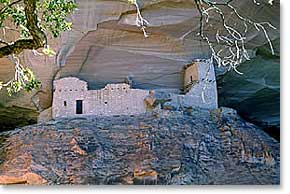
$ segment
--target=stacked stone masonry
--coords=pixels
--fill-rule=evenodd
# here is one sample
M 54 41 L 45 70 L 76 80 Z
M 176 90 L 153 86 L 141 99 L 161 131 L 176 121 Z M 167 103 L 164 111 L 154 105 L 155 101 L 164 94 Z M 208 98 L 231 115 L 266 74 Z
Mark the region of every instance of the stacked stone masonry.
M 154 93 L 153 91 L 138 89 L 132 89 L 127 83 L 111 84 L 107 84 L 104 89 L 96 90 L 88 90 L 88 84 L 86 82 L 74 77 L 67 77 L 54 81 L 54 90 L 52 112 L 52 118 L 65 117 L 72 117 L 84 115 L 110 116 L 119 115 L 134 115 L 143 113 L 148 111 L 148 97 Z M 217 93 L 215 75 L 213 64 L 208 60 L 199 60 L 185 66 L 181 74 L 183 74 L 184 85 L 182 89 L 185 94 L 177 93 L 165 90 L 166 96 L 166 100 L 169 100 L 168 105 L 172 106 L 178 109 L 185 107 L 197 107 L 207 109 L 214 109 L 218 107 L 217 100 Z M 156 100 L 159 97 L 151 96 L 151 98 Z M 156 94 L 161 92 L 156 90 Z
M 146 112 L 146 108 L 144 103 L 144 99 L 149 93 L 149 91 L 137 89 L 131 89 L 128 84 L 108 84 L 105 88 L 98 90 L 88 90 L 87 83 L 77 78 L 67 77 L 54 82 L 55 89 L 54 93 L 53 108 L 53 118 L 60 117 L 65 117 L 85 115 L 96 115 L 105 116 L 138 114 Z

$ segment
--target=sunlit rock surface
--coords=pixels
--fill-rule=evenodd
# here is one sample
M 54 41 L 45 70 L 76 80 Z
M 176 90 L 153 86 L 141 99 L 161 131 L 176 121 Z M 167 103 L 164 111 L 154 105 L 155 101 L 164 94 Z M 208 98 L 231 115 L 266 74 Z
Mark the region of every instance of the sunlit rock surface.
M 182 112 L 158 111 L 137 116 L 103 117 L 78 118 L 57 120 L 35 125 L 28 126 L 11 132 L 1 133 L 0 137 L 0 154 L 1 158 L 0 171 L 0 184 L 119 184 L 280 184 L 280 146 L 278 142 L 266 134 L 262 130 L 238 117 L 235 111 L 224 107 L 210 112 L 195 109 Z

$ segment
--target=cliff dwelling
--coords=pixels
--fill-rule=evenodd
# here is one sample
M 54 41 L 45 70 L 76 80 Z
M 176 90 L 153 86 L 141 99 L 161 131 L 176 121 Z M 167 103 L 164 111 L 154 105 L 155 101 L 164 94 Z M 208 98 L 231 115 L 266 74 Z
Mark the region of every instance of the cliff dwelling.
M 212 109 L 217 108 L 217 92 L 213 65 L 206 60 L 200 60 L 186 65 L 181 73 L 184 81 L 183 88 L 181 88 L 184 94 L 171 92 L 166 90 L 153 90 L 133 89 L 127 83 L 107 84 L 104 88 L 97 90 L 88 90 L 88 83 L 75 77 L 68 77 L 57 80 L 54 81 L 54 90 L 52 110 L 52 118 L 65 117 L 71 117 L 85 115 L 110 116 L 119 115 L 134 115 L 144 113 L 149 110 L 148 107 L 148 102 L 152 106 L 156 98 L 167 99 L 167 106 L 172 106 L 178 109 L 184 107 L 196 107 L 208 109 Z M 165 93 L 167 97 L 163 97 Z
M 77 78 L 72 77 L 69 77 L 54 81 L 55 92 L 54 90 L 53 105 L 53 118 L 60 117 L 64 117 L 86 115 L 112 116 L 115 115 L 130 115 L 139 114 L 145 112 L 146 110 L 144 103 L 144 99 L 149 93 L 145 90 L 135 89 L 131 89 L 129 85 L 124 83 L 118 84 L 109 84 L 105 86 L 105 88 L 98 90 L 88 90 L 87 82 L 81 80 Z

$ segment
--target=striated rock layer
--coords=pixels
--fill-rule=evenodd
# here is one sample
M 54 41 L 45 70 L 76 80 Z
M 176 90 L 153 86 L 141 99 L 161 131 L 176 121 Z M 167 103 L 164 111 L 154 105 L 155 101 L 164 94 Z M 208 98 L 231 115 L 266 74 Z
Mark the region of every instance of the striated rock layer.
M 279 143 L 270 137 L 254 125 L 244 121 L 231 109 L 223 108 L 212 111 L 190 110 L 184 112 L 170 111 L 159 111 L 132 117 L 128 116 L 112 117 L 97 117 L 78 118 L 57 120 L 35 125 L 28 126 L 15 131 L 1 134 L 0 149 L 1 160 L 0 169 L 0 184 L 130 184 L 248 184 L 280 184 L 280 160 Z

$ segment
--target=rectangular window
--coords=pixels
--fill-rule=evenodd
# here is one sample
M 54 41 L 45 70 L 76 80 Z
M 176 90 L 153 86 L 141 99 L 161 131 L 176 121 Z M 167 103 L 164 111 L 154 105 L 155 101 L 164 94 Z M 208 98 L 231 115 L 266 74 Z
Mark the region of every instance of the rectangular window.
M 67 106 L 67 102 L 65 100 L 64 102 L 64 106 L 66 107 Z
M 77 100 L 76 103 L 76 114 L 83 114 L 83 101 L 81 100 Z

